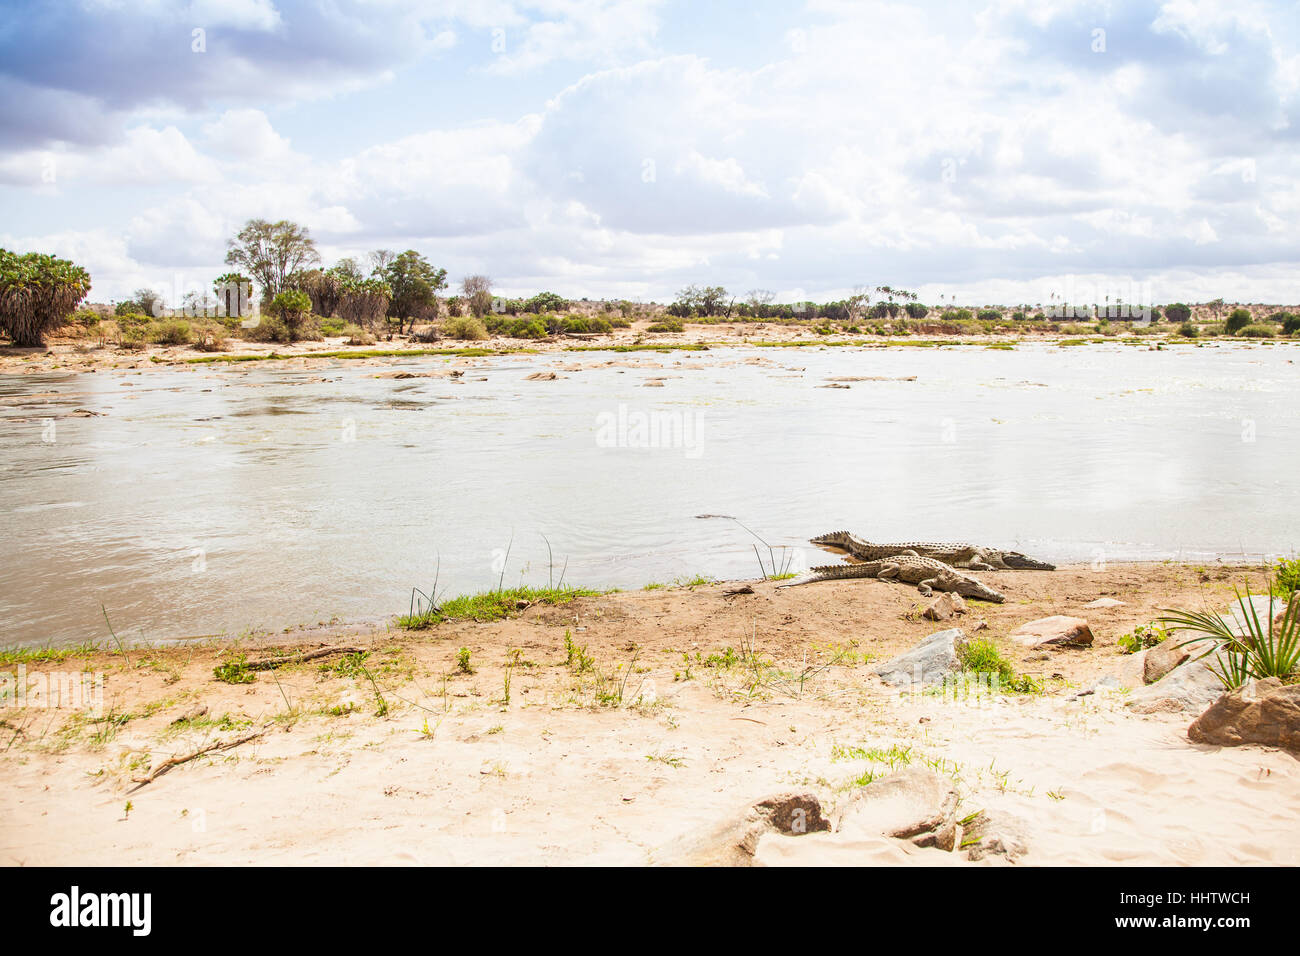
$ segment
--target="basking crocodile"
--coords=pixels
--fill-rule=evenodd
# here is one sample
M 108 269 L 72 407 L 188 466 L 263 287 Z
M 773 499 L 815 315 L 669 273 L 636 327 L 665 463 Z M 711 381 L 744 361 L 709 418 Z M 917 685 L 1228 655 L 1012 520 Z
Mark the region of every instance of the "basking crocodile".
M 912 551 L 903 551 L 877 560 L 855 563 L 814 567 L 810 573 L 776 586 L 781 588 L 823 581 L 868 577 L 890 580 L 897 580 L 916 585 L 921 595 L 930 596 L 933 590 L 954 592 L 963 596 L 998 603 L 1006 601 L 1004 595 L 974 578 L 936 559 L 919 555 Z
M 883 544 L 866 541 L 846 531 L 837 531 L 811 538 L 811 542 L 843 549 L 860 560 L 868 561 L 910 551 L 918 555 L 935 559 L 954 567 L 980 571 L 997 570 L 1055 570 L 1055 565 L 1030 558 L 1020 552 L 1008 551 L 961 543 L 908 542 Z

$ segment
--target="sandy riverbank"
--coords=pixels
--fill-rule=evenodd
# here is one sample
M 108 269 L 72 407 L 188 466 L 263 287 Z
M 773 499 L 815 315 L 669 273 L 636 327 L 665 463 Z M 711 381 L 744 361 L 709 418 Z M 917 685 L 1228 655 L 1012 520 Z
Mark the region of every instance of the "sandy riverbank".
M 1042 679 L 1044 692 L 962 704 L 935 694 L 900 695 L 873 675 L 873 666 L 948 624 L 921 620 L 916 590 L 876 581 L 836 582 L 782 590 L 756 582 L 753 594 L 726 596 L 727 585 L 607 594 L 559 606 L 532 606 L 506 622 L 450 622 L 425 631 L 340 628 L 238 646 L 196 645 L 25 663 L 27 673 L 103 671 L 105 720 L 61 708 L 0 711 L 0 861 L 5 865 L 141 863 L 271 864 L 276 863 L 645 863 L 681 861 L 680 847 L 726 824 L 770 792 L 808 791 L 831 813 L 851 799 L 863 775 L 925 764 L 942 769 L 961 795 L 958 817 L 981 811 L 1010 813 L 1023 829 L 1023 864 L 1294 864 L 1300 862 L 1300 766 L 1295 755 L 1263 747 L 1194 747 L 1185 736 L 1192 714 L 1133 714 L 1124 689 L 1077 696 L 1111 674 L 1129 689 L 1141 686 L 1140 658 L 1119 654 L 1115 639 L 1156 616 L 1159 607 L 1226 603 L 1242 569 L 1133 564 L 982 576 L 1009 595 L 1004 606 L 977 604 L 954 622 L 971 634 L 980 620 L 1017 669 Z M 972 865 L 965 856 L 883 837 L 831 848 L 814 836 L 772 845 L 770 861 Z M 212 671 L 236 650 L 252 660 L 342 645 L 367 649 L 365 672 L 335 666 L 339 656 L 259 672 L 249 684 L 220 683 Z M 1018 624 L 1057 612 L 1087 616 L 1097 641 L 1088 650 L 1032 651 L 1006 639 Z M 137 782 L 168 759 L 260 732 L 260 736 L 174 767 L 141 788 Z M 1085 610 L 1082 605 L 1106 596 L 1125 602 L 1119 607 Z M 471 674 L 457 668 L 459 649 L 468 649 Z
M 985 335 L 955 335 L 923 331 L 909 336 L 881 336 L 843 333 L 820 335 L 807 326 L 755 323 L 687 324 L 682 333 L 650 333 L 644 320 L 627 329 L 614 329 L 609 334 L 529 340 L 497 336 L 484 341 L 442 340 L 427 344 L 402 336 L 368 345 L 351 346 L 341 337 L 287 344 L 230 340 L 224 352 L 203 352 L 191 346 L 150 345 L 136 350 L 51 334 L 45 349 L 0 348 L 0 374 L 30 374 L 55 371 L 139 370 L 162 367 L 219 368 L 255 364 L 292 368 L 321 368 L 343 359 L 381 366 L 404 357 L 552 353 L 580 356 L 585 350 L 716 348 L 768 346 L 775 352 L 830 345 L 872 349 L 932 347 L 936 345 L 1009 348 L 1018 343 L 1084 345 L 1096 343 L 1121 343 L 1152 348 L 1165 341 L 1184 345 L 1225 343 L 1269 347 L 1275 340 L 1214 339 L 1186 340 L 1163 326 L 1140 335 L 1074 335 L 1025 330 Z M 1280 346 L 1300 344 L 1290 339 L 1276 339 Z

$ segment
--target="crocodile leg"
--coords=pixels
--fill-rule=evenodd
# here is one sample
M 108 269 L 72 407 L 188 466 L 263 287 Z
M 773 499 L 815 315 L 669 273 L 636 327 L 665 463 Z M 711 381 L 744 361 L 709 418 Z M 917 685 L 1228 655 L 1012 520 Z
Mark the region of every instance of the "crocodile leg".
M 923 597 L 930 597 L 933 591 L 933 587 L 939 582 L 939 577 L 936 577 L 918 582 L 917 589 Z

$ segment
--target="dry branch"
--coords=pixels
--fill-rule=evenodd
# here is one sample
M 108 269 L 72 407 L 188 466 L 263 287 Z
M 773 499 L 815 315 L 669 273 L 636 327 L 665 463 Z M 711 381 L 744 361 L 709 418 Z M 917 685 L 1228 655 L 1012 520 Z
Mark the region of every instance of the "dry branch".
M 136 785 L 127 792 L 132 794 L 147 785 L 171 769 L 211 752 L 228 750 L 264 735 L 271 727 L 266 726 L 254 731 L 250 732 L 232 740 L 217 741 L 185 755 L 171 757 L 154 767 L 145 778 L 131 778 Z

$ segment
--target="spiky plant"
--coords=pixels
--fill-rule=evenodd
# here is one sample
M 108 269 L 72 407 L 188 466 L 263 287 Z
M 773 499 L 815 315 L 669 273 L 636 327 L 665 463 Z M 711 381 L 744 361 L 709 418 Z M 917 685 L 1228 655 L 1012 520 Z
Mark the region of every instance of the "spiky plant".
M 89 291 L 92 282 L 86 270 L 69 261 L 38 253 L 17 254 L 0 248 L 0 329 L 10 336 L 15 346 L 38 347 L 44 345 L 44 335 L 71 314 Z
M 1247 583 L 1244 595 L 1233 587 L 1247 634 L 1235 634 L 1233 615 L 1222 615 L 1211 612 L 1171 610 L 1158 620 L 1172 631 L 1187 631 L 1197 635 L 1181 642 L 1186 645 L 1206 643 L 1210 646 L 1197 659 L 1219 654 L 1208 666 L 1228 690 L 1238 688 L 1248 680 L 1272 677 L 1287 679 L 1300 672 L 1300 600 L 1291 600 L 1280 621 L 1275 620 L 1272 601 L 1262 623 Z M 1264 592 L 1268 596 L 1272 590 L 1271 584 Z

